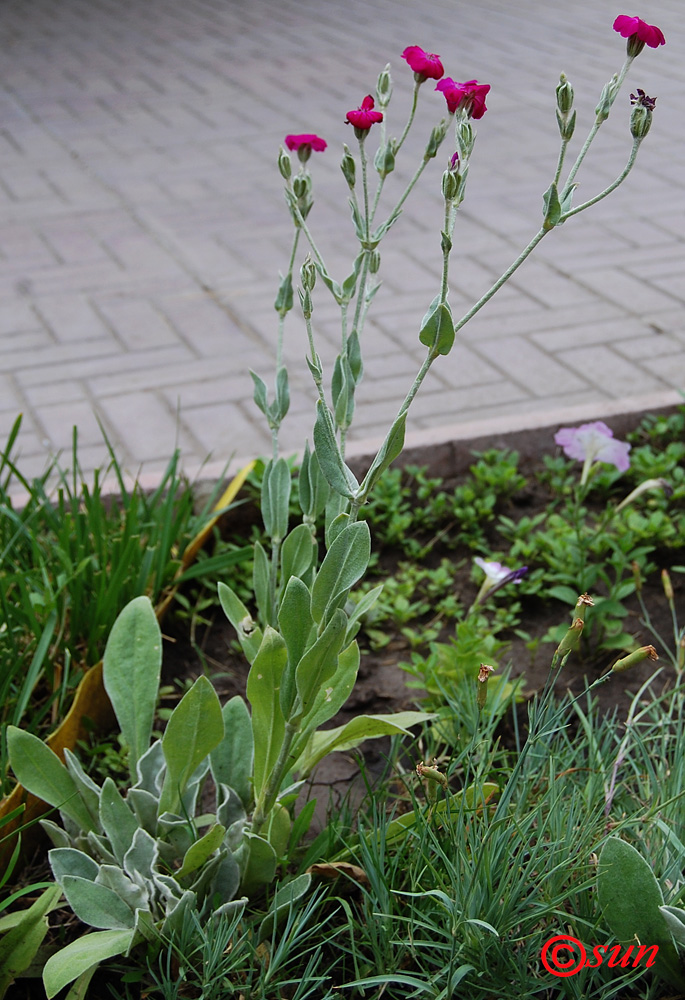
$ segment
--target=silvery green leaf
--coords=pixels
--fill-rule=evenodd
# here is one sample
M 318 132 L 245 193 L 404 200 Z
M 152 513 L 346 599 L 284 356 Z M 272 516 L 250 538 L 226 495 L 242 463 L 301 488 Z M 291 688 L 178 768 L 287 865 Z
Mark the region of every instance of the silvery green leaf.
M 311 882 L 311 877 L 310 873 L 304 873 L 284 885 L 279 886 L 274 896 L 269 912 L 260 925 L 258 933 L 258 940 L 263 941 L 273 933 L 280 920 L 292 907 L 298 900 L 302 898 L 309 889 Z
M 133 929 L 135 921 L 134 913 L 118 895 L 107 887 L 77 876 L 65 875 L 62 879 L 62 889 L 72 910 L 82 922 L 92 927 L 104 929 Z
M 158 807 L 159 803 L 158 798 L 153 795 L 144 789 L 133 788 L 128 791 L 126 801 L 132 808 L 140 826 L 149 833 L 154 836 L 156 832 L 158 816 Z
M 194 841 L 194 831 L 187 819 L 166 811 L 158 820 L 158 835 L 160 839 L 157 841 L 158 847 L 165 861 L 174 860 L 184 855 Z M 168 844 L 174 850 L 165 850 Z
M 258 798 L 277 759 L 284 736 L 285 722 L 280 706 L 280 685 L 287 661 L 287 651 L 284 640 L 276 630 L 267 626 L 259 652 L 252 665 L 247 681 L 247 697 L 252 707 L 251 719 L 254 741 L 253 795 Z
M 216 786 L 228 786 L 236 792 L 245 808 L 249 808 L 252 801 L 252 771 L 254 756 L 254 746 L 250 714 L 242 697 L 236 695 L 223 705 L 224 738 L 210 754 L 210 768 Z M 230 826 L 227 815 L 219 820 L 226 826 Z
M 68 848 L 72 846 L 71 839 L 64 829 L 52 821 L 48 820 L 40 820 L 39 822 L 55 848 Z
M 240 884 L 240 870 L 231 853 L 223 858 L 206 890 L 206 895 L 211 904 L 214 911 L 214 899 L 218 897 L 221 906 L 234 900 Z
M 113 891 L 134 911 L 139 908 L 147 910 L 149 906 L 148 894 L 143 887 L 133 882 L 118 866 L 102 865 L 99 869 L 96 880 L 97 883 L 105 886 Z
M 250 897 L 264 887 L 272 882 L 275 876 L 277 865 L 277 856 L 272 846 L 262 837 L 250 833 L 245 835 L 248 849 L 247 862 L 241 883 L 241 891 Z
M 224 582 L 218 582 L 218 595 L 224 612 L 236 631 L 239 640 L 249 662 L 252 663 L 262 642 L 262 631 L 258 625 L 251 616 L 248 610 L 233 591 Z
M 330 412 L 322 401 L 317 400 L 317 415 L 313 433 L 316 451 L 321 469 L 331 488 L 344 497 L 353 499 L 359 489 L 359 484 L 352 472 L 343 460 L 335 435 L 335 430 Z
M 268 555 L 258 540 L 254 546 L 253 577 L 253 589 L 259 615 L 263 623 L 271 624 L 270 575 L 271 570 Z
M 250 369 L 249 373 L 252 378 L 254 385 L 254 389 L 253 398 L 256 405 L 264 415 L 268 415 L 268 399 L 267 386 L 258 374 Z
M 367 569 L 370 557 L 370 531 L 366 521 L 350 523 L 336 537 L 328 550 L 312 587 L 312 597 L 311 610 L 314 620 L 320 624 L 329 608 L 334 608 L 339 600 L 346 597 L 349 590 L 360 578 Z
M 117 860 L 112 850 L 109 842 L 106 838 L 94 833 L 93 831 L 88 831 L 86 837 L 86 841 L 90 853 L 104 863 L 116 864 Z
M 211 827 L 206 833 L 192 844 L 185 853 L 181 867 L 175 874 L 177 878 L 181 879 L 202 867 L 212 854 L 216 852 L 222 846 L 225 829 L 221 824 L 217 823 Z
M 77 758 L 69 749 L 65 747 L 65 764 L 77 787 L 80 795 L 94 822 L 97 826 L 98 821 L 100 789 L 84 771 Z
M 118 862 L 122 864 L 124 855 L 131 845 L 135 832 L 139 825 L 130 808 L 123 799 L 111 777 L 106 777 L 100 797 L 99 810 L 100 822 L 107 837 Z
M 158 694 L 162 657 L 161 633 L 152 604 L 147 597 L 138 597 L 131 601 L 119 615 L 110 633 L 103 659 L 103 683 L 114 709 L 123 737 L 129 748 L 129 767 L 132 780 L 136 780 L 136 763 L 149 747 Z
M 6 730 L 9 759 L 17 781 L 25 788 L 48 804 L 56 807 L 75 824 L 77 830 L 96 830 L 96 824 L 79 793 L 77 784 L 54 752 L 36 736 L 9 725 Z
M 356 201 L 355 199 L 349 199 L 349 203 L 352 213 L 352 218 L 356 237 L 361 241 L 365 241 L 366 236 L 364 224 Z
M 679 908 L 666 905 L 661 905 L 659 908 L 674 939 L 678 945 L 685 945 L 685 910 Z
M 139 908 L 135 910 L 134 937 L 151 942 L 159 943 L 159 937 L 156 927 L 156 921 L 148 908 Z M 132 947 L 132 944 L 125 956 L 128 958 Z
M 196 812 L 197 799 L 202 785 L 209 770 L 210 762 L 208 756 L 199 766 L 189 779 L 185 790 L 181 798 L 182 814 L 190 816 L 194 816 Z
M 291 474 L 288 464 L 284 458 L 280 458 L 275 461 L 270 460 L 266 465 L 262 484 L 261 511 L 266 533 L 272 540 L 284 538 L 287 533 L 289 514 L 289 502 L 291 487 Z
M 314 732 L 298 762 L 297 770 L 300 775 L 307 776 L 316 764 L 331 752 L 347 750 L 357 746 L 365 740 L 398 733 L 409 734 L 409 727 L 429 720 L 434 717 L 424 712 L 406 711 L 387 715 L 358 716 L 346 724 L 334 729 Z
M 281 280 L 279 286 L 277 296 L 274 305 L 275 310 L 284 314 L 288 311 L 292 309 L 293 303 L 293 289 L 291 276 L 290 273 L 284 277 L 280 275 Z
M 152 881 L 161 897 L 165 900 L 167 907 L 167 913 L 171 911 L 184 894 L 182 887 L 171 876 L 161 875 L 154 871 L 152 877 Z
M 310 529 L 306 524 L 298 524 L 286 537 L 281 548 L 281 578 L 285 587 L 292 576 L 303 577 L 309 568 L 315 555 L 315 542 Z
M 439 303 L 419 331 L 419 340 L 425 346 L 443 356 L 449 354 L 454 343 L 455 337 L 454 325 L 448 303 Z
M 132 844 L 123 859 L 124 868 L 128 875 L 137 880 L 136 876 L 145 879 L 150 879 L 158 858 L 158 852 L 155 839 L 142 829 L 138 829 L 135 833 Z
M 190 890 L 186 890 L 180 899 L 173 907 L 169 909 L 168 914 L 162 925 L 160 933 L 162 938 L 168 938 L 180 933 L 184 927 L 188 925 L 188 915 L 193 911 L 197 910 L 197 898 L 195 892 Z
M 295 673 L 298 698 L 297 702 L 302 716 L 306 715 L 312 707 L 317 695 L 327 680 L 335 673 L 338 663 L 338 656 L 344 640 L 347 626 L 347 618 L 343 610 L 337 609 L 334 613 L 320 636 L 300 660 Z
M 243 910 L 249 901 L 247 895 L 240 898 L 226 903 L 211 912 L 209 919 L 216 920 L 223 916 L 231 916 Z
M 91 857 L 80 851 L 69 848 L 59 848 L 48 851 L 48 859 L 55 879 L 60 885 L 62 878 L 66 875 L 75 875 L 93 881 L 97 878 L 99 869 L 97 864 Z
M 215 690 L 207 678 L 202 674 L 177 705 L 167 723 L 162 742 L 167 768 L 159 804 L 160 813 L 167 811 L 176 811 L 189 780 L 199 765 L 220 742 L 225 733 L 219 700 Z
M 243 842 L 244 834 L 249 825 L 247 817 L 235 821 L 228 829 L 225 838 L 225 844 L 234 855 L 238 850 Z
M 135 940 L 133 931 L 129 929 L 97 932 L 84 935 L 64 947 L 48 959 L 43 972 L 43 981 L 48 1000 L 52 1000 L 62 989 L 94 966 L 118 955 L 125 954 Z
M 338 662 L 335 672 L 321 687 L 311 706 L 307 715 L 303 717 L 301 724 L 303 732 L 310 732 L 317 729 L 336 715 L 347 701 L 353 689 L 358 673 L 360 661 L 360 653 L 356 642 L 352 642 L 343 649 L 338 658 Z M 348 632 L 343 642 L 347 642 Z M 293 769 L 297 770 L 296 764 Z
M 291 576 L 282 599 L 278 617 L 279 630 L 285 642 L 288 654 L 288 662 L 282 678 L 280 694 L 281 708 L 284 718 L 289 719 L 295 698 L 295 671 L 309 644 L 314 623 L 310 610 L 311 599 L 309 590 L 299 577 Z M 311 535 L 307 526 L 303 526 L 310 539 Z
M 278 422 L 282 421 L 288 413 L 290 402 L 288 375 L 287 369 L 282 365 L 277 372 L 275 390 L 275 405 L 277 412 Z
M 363 372 L 363 365 L 359 338 L 357 330 L 353 330 L 347 340 L 347 357 L 349 366 L 356 386 L 361 380 Z
M 341 532 L 347 527 L 350 522 L 349 513 L 343 512 L 333 518 L 328 526 L 326 534 L 326 549 L 330 549 L 333 543 Z
M 242 802 L 237 792 L 232 788 L 222 783 L 217 783 L 216 788 L 217 806 L 216 813 L 217 821 L 227 829 L 234 823 L 240 820 L 244 820 L 246 816 L 245 810 Z
M 382 445 L 374 459 L 362 483 L 361 496 L 367 497 L 382 475 L 390 465 L 401 453 L 404 445 L 407 410 L 398 416 L 393 423 Z
M 163 753 L 161 739 L 156 739 L 137 762 L 137 782 L 133 787 L 142 789 L 158 796 L 161 792 L 166 764 Z
M 556 184 L 553 181 L 543 196 L 543 229 L 549 230 L 555 227 L 558 223 L 562 213 L 562 209 L 560 203 Z

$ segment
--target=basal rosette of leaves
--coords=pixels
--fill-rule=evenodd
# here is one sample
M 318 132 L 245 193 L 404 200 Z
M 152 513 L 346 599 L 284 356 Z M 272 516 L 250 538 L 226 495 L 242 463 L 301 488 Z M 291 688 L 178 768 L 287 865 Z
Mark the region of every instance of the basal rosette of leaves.
M 67 750 L 64 764 L 40 739 L 13 726 L 7 732 L 12 769 L 23 786 L 59 810 L 62 826 L 48 819 L 41 822 L 55 847 L 48 854 L 53 874 L 75 915 L 95 930 L 53 955 L 45 965 L 44 980 L 48 998 L 77 978 L 91 974 L 93 966 L 146 942 L 157 947 L 195 913 L 203 923 L 242 908 L 272 883 L 294 832 L 293 804 L 306 776 L 327 753 L 348 749 L 371 737 L 402 732 L 429 716 L 419 712 L 357 718 L 341 727 L 321 732 L 318 728 L 336 714 L 352 690 L 360 658 L 353 637 L 358 625 L 340 609 L 329 606 L 345 596 L 345 581 L 336 573 L 329 588 L 322 583 L 314 592 L 309 620 L 295 576 L 280 616 L 283 635 L 268 625 L 262 632 L 225 587 L 220 597 L 231 614 L 240 613 L 239 633 L 252 667 L 246 689 L 252 710 L 236 695 L 222 707 L 211 683 L 201 675 L 174 709 L 161 739 L 151 741 L 161 670 L 161 633 L 149 599 L 137 598 L 124 609 L 110 634 L 104 658 L 104 682 L 129 751 L 130 787 L 123 796 L 109 776 L 100 787 L 87 776 L 76 757 Z M 281 885 L 272 897 L 262 931 L 269 934 L 279 913 L 307 892 L 311 877 L 305 873 Z M 213 812 L 196 816 L 203 784 L 210 775 L 216 791 Z M 326 622 L 318 639 L 314 616 Z M 324 581 L 329 568 L 323 563 L 319 578 Z

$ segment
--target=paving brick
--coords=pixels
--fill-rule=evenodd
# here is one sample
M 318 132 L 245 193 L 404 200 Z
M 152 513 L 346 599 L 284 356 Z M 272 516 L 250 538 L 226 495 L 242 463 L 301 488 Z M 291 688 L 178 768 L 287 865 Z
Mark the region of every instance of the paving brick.
M 315 205 L 308 221 L 336 279 L 348 274 L 355 247 L 339 160 L 341 142 L 354 143 L 343 112 L 374 86 L 380 37 L 392 63 L 395 91 L 387 122 L 396 135 L 411 101 L 412 78 L 398 54 L 411 39 L 440 49 L 446 67 L 492 83 L 487 115 L 480 121 L 465 203 L 459 211 L 450 277 L 450 300 L 455 317 L 464 314 L 516 256 L 539 225 L 541 203 L 557 154 L 552 90 L 562 68 L 575 80 L 579 137 L 592 122 L 597 94 L 617 64 L 611 0 L 568 0 L 561 31 L 558 8 L 539 0 L 462 6 L 459 35 L 446 33 L 443 0 L 421 3 L 421 39 L 416 39 L 416 12 L 410 4 L 371 5 L 361 0 L 251 0 L 251 4 L 163 0 L 123 5 L 113 0 L 32 0 L 31 5 L 8 0 L 2 18 L 11 39 L 0 67 L 0 410 L 8 416 L 21 404 L 27 415 L 28 461 L 44 462 L 41 426 L 62 441 L 72 418 L 84 423 L 82 460 L 97 461 L 90 402 L 97 406 L 132 473 L 143 460 L 152 475 L 162 470 L 171 450 L 179 398 L 185 459 L 197 468 L 208 450 L 269 451 L 269 435 L 253 404 L 249 366 L 272 383 L 277 323 L 273 307 L 278 271 L 286 266 L 293 234 L 274 161 L 286 132 L 317 131 L 330 143 L 325 155 L 312 157 Z M 612 196 L 548 236 L 502 291 L 461 331 L 451 355 L 438 361 L 418 396 L 409 422 L 426 429 L 472 421 L 487 412 L 503 421 L 573 405 L 641 397 L 685 382 L 684 274 L 685 154 L 678 103 L 685 40 L 676 0 L 658 0 L 651 18 L 668 27 L 668 46 L 640 60 L 640 86 L 660 95 L 658 114 L 632 174 Z M 356 440 L 384 433 L 425 353 L 416 338 L 420 320 L 440 284 L 441 175 L 452 148 L 449 137 L 382 246 L 384 280 L 365 330 L 366 379 L 360 388 Z M 285 329 L 284 358 L 291 373 L 292 409 L 283 429 L 284 448 L 297 448 L 311 428 L 313 388 L 303 360 L 308 343 L 297 302 Z M 577 199 L 589 197 L 617 174 L 628 152 L 625 104 L 603 127 L 580 174 Z M 423 88 L 416 124 L 383 191 L 378 217 L 382 219 L 422 156 L 428 125 L 445 109 L 441 96 Z M 328 378 L 339 347 L 339 314 L 330 297 L 317 287 L 313 328 Z M 525 144 L 521 140 L 520 94 L 526 93 Z M 372 159 L 377 133 L 366 142 Z M 302 240 L 295 270 L 307 251 Z

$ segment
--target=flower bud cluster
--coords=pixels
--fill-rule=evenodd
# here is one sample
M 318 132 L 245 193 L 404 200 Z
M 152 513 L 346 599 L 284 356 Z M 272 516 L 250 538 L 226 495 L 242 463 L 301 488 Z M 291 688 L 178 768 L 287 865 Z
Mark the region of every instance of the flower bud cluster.
M 440 123 L 433 128 L 424 153 L 424 161 L 435 157 L 439 148 L 445 137 L 448 127 L 448 120 L 442 119 Z

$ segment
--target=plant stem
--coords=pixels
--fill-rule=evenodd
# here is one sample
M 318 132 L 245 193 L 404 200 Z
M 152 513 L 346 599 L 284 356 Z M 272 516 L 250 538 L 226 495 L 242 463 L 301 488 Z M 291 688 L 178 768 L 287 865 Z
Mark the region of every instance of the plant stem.
M 288 767 L 290 750 L 294 739 L 298 731 L 298 727 L 287 721 L 285 725 L 285 731 L 279 754 L 266 784 L 260 795 L 256 805 L 251 824 L 251 832 L 257 834 L 265 823 L 278 795 L 283 777 Z
M 625 179 L 634 165 L 641 139 L 635 137 L 628 161 L 624 169 L 614 182 L 596 196 L 582 204 L 570 210 L 561 216 L 558 224 L 562 223 L 572 216 L 575 215 L 600 201 L 616 189 Z
M 396 148 L 396 152 L 399 152 L 408 134 L 413 122 L 417 106 L 420 83 L 415 80 L 414 85 L 412 105 L 407 123 L 399 140 Z

